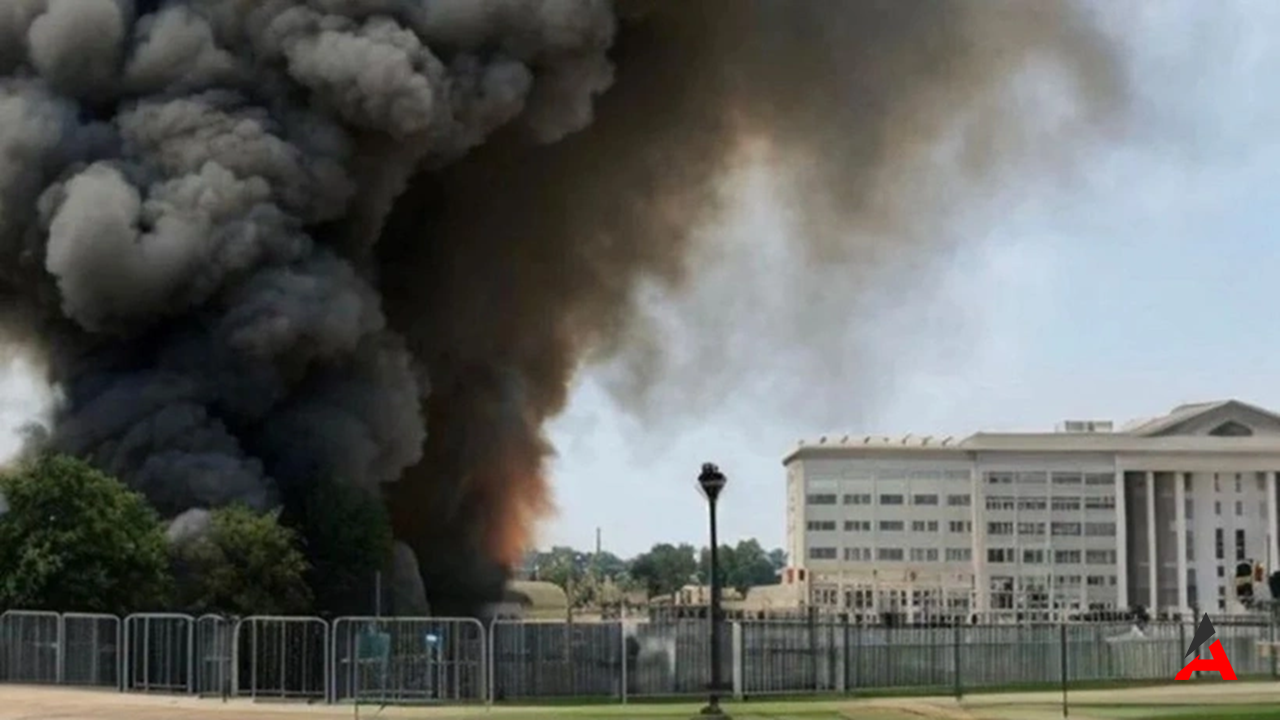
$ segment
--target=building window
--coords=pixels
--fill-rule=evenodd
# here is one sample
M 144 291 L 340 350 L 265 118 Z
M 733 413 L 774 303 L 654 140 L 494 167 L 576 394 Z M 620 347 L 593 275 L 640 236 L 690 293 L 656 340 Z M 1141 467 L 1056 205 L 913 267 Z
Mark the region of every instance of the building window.
M 1009 496 L 990 496 L 985 499 L 985 506 L 987 510 L 995 511 L 1006 510 L 1014 510 L 1016 507 L 1016 502 L 1014 498 Z
M 938 505 L 938 494 L 915 494 L 912 499 L 912 504 L 922 506 L 934 506 Z
M 1087 585 L 1095 587 L 1102 587 L 1107 585 L 1107 576 L 1102 576 L 1092 575 L 1087 577 Z
M 1191 561 L 1195 560 L 1194 543 L 1194 532 L 1188 529 L 1186 532 L 1185 552 L 1186 556 L 1186 560 Z
M 867 493 L 856 493 L 854 494 L 844 494 L 844 505 L 872 505 L 871 494 Z
M 1187 519 L 1194 519 L 1194 500 L 1188 497 L 1184 502 L 1184 517 Z
M 1091 537 L 1111 537 L 1116 535 L 1116 523 L 1112 522 L 1091 522 L 1085 524 L 1085 535 Z
M 905 501 L 904 495 L 900 494 L 881 494 L 879 497 L 879 503 L 883 506 L 894 506 L 903 505 Z
M 1043 536 L 1045 533 L 1045 523 L 1041 522 L 1020 522 L 1018 525 L 1018 534 L 1021 536 Z
M 1009 485 L 1013 483 L 1013 474 L 1008 472 L 988 472 L 986 475 L 986 480 L 987 484 Z
M 918 520 L 916 521 L 912 521 L 912 532 L 937 532 L 938 530 L 939 524 L 937 520 L 925 521 Z
M 1238 500 L 1235 503 L 1235 513 L 1237 517 L 1243 516 L 1243 502 Z
M 1215 559 L 1222 560 L 1225 558 L 1225 549 L 1224 530 L 1220 527 L 1215 529 Z
M 1114 484 L 1115 480 L 1114 474 L 1110 473 L 1087 473 L 1085 476 L 1085 484 L 1096 486 L 1110 485 Z
M 1042 549 L 1024 549 L 1023 552 L 1022 562 L 1025 564 L 1043 564 L 1045 561 L 1045 551 Z
M 1246 560 L 1246 550 L 1245 529 L 1237 529 L 1235 533 L 1236 559 L 1238 562 Z
M 1055 536 L 1080 536 L 1082 531 L 1081 523 L 1075 522 L 1054 522 L 1052 525 L 1052 534 Z
M 810 505 L 835 505 L 837 500 L 837 494 L 809 494 L 807 497 L 807 503 Z
M 972 530 L 972 525 L 971 521 L 949 521 L 949 530 L 953 533 L 970 533 Z
M 1235 492 L 1238 493 L 1242 492 L 1242 476 L 1238 472 L 1235 476 Z
M 1014 562 L 1014 550 L 1011 548 L 988 548 L 987 553 L 987 559 L 989 563 L 1009 563 Z
M 1192 492 L 1192 474 L 1188 473 L 1182 474 L 1183 486 L 1185 492 Z
M 809 550 L 809 559 L 814 560 L 835 560 L 837 557 L 837 549 L 834 547 L 811 547 Z
M 1222 512 L 1221 501 L 1214 501 L 1214 508 L 1215 516 L 1221 516 Z
M 1018 484 L 1046 484 L 1048 479 L 1047 473 L 1043 472 L 1020 472 L 1015 475 Z
M 916 562 L 937 562 L 938 558 L 938 550 L 935 548 L 911 548 L 911 561 Z
M 1214 492 L 1221 492 L 1220 485 L 1220 479 L 1218 473 L 1213 473 L 1213 482 Z
M 807 526 L 808 531 L 814 532 L 836 531 L 836 521 L 808 521 Z
M 953 507 L 966 507 L 971 506 L 971 496 L 967 494 L 960 495 L 958 494 L 948 495 L 947 502 L 948 506 Z
M 1054 497 L 1051 504 L 1052 510 L 1056 512 L 1073 511 L 1078 511 L 1081 507 L 1081 498 L 1065 496 L 1063 497 Z
M 1054 553 L 1054 560 L 1055 564 L 1080 564 L 1082 553 L 1080 550 L 1056 550 Z
M 1078 485 L 1082 484 L 1082 475 L 1079 473 L 1059 473 L 1055 472 L 1053 475 L 1053 484 L 1058 485 Z
M 858 520 L 847 520 L 844 524 L 844 530 L 847 532 L 871 532 L 871 521 L 867 520 L 860 521 Z
M 987 534 L 993 536 L 1008 535 L 1012 535 L 1014 530 L 1014 524 L 1011 522 L 988 522 Z
M 1047 499 L 1042 497 L 1030 497 L 1026 498 L 1019 498 L 1017 504 L 1019 510 L 1024 511 L 1041 511 L 1045 510 L 1048 504 Z
M 882 547 L 877 549 L 877 560 L 882 561 L 902 561 L 904 558 L 904 551 L 902 548 Z
M 871 548 L 858 548 L 844 548 L 844 560 L 854 562 L 863 562 L 873 560 Z
M 1266 473 L 1257 473 L 1256 479 L 1257 481 L 1257 489 L 1260 491 L 1266 491 Z
M 1086 562 L 1092 565 L 1114 565 L 1117 560 L 1117 553 L 1113 550 L 1087 550 L 1085 554 Z
M 882 532 L 900 532 L 904 530 L 904 521 L 896 520 L 883 520 L 879 522 L 879 530 Z
M 1086 509 L 1095 510 L 1111 510 L 1115 509 L 1116 500 L 1114 496 L 1109 495 L 1103 496 L 1095 496 L 1086 498 L 1084 505 Z
M 971 548 L 947 548 L 945 552 L 945 557 L 948 562 L 970 562 L 972 559 L 972 552 Z

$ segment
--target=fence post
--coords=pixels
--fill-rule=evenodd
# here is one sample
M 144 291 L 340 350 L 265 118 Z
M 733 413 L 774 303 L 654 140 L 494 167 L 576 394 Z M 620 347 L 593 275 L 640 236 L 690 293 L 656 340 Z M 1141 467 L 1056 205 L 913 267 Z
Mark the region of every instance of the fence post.
M 953 640 L 952 644 L 954 673 L 954 694 L 958 703 L 963 699 L 961 664 L 961 621 L 957 619 L 953 625 Z
M 1271 673 L 1273 678 L 1278 677 L 1278 663 L 1276 642 L 1277 638 L 1277 607 L 1273 602 L 1272 611 L 1270 615 L 1269 629 L 1271 648 L 1270 658 L 1271 664 Z
M 1063 620 L 1060 625 L 1060 658 L 1062 682 L 1062 711 L 1064 719 L 1069 716 L 1068 701 L 1068 663 L 1067 640 L 1067 624 Z
M 626 705 L 628 701 L 629 669 L 629 647 L 627 629 L 627 623 L 624 610 L 624 615 L 619 624 L 621 640 L 621 686 L 620 695 L 622 704 Z
M 744 685 L 743 678 L 744 653 L 743 634 L 743 628 L 740 621 L 734 620 L 731 627 L 732 668 L 731 672 L 733 697 L 737 700 L 741 700 L 743 696 Z

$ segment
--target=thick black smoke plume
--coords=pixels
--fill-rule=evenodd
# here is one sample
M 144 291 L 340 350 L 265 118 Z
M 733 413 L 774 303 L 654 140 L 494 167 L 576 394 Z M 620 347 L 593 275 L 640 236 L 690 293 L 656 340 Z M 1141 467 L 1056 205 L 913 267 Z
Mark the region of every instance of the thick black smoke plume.
M 1084 14 L 1065 2 L 714 0 L 6 0 L 0 8 L 0 296 L 6 341 L 39 356 L 65 395 L 51 441 L 130 481 L 189 533 L 203 509 L 241 500 L 262 509 L 297 497 L 321 477 L 388 494 L 398 537 L 412 549 L 436 612 L 469 612 L 494 597 L 536 520 L 548 510 L 542 424 L 564 407 L 569 382 L 582 363 L 657 345 L 637 320 L 636 288 L 646 280 L 677 289 L 687 278 L 691 243 L 723 210 L 720 181 L 748 161 L 768 161 L 792 189 L 780 200 L 803 217 L 804 249 L 817 262 L 879 263 L 909 245 L 931 242 L 918 223 L 948 205 L 922 182 L 939 152 L 975 182 L 1021 160 L 1059 160 L 1071 143 L 1107 126 L 1124 95 L 1112 48 Z M 1049 67 L 1076 101 L 1070 120 L 1050 129 L 1028 126 L 1010 88 L 1036 67 Z M 415 565 L 402 547 L 397 565 Z

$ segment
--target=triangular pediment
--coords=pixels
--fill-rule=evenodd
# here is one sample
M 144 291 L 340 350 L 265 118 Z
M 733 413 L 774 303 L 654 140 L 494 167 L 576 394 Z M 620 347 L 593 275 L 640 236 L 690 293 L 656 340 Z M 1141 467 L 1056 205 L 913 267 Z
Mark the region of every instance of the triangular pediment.
M 1235 437 L 1268 436 L 1280 436 L 1280 416 L 1259 407 L 1233 400 L 1181 406 L 1162 418 L 1158 418 L 1132 430 L 1133 434 L 1149 437 L 1190 436 Z

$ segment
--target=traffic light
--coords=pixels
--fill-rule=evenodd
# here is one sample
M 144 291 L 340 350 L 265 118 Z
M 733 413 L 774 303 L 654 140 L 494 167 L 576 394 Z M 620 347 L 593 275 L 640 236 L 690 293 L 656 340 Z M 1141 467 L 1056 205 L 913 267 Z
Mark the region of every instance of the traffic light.
M 1243 562 L 1237 565 L 1236 577 L 1235 581 L 1237 598 L 1243 602 L 1247 603 L 1253 599 L 1253 567 L 1251 563 Z

